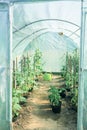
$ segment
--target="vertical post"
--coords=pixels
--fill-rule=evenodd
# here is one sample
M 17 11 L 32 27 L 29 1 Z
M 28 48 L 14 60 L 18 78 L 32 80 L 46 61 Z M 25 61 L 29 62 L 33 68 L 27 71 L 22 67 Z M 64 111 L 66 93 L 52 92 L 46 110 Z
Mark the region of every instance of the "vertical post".
M 15 60 L 13 60 L 13 87 L 16 88 L 16 78 L 15 71 L 16 69 L 15 64 Z
M 21 59 L 21 74 L 23 70 L 23 59 Z
M 16 56 L 16 71 L 18 68 L 18 58 Z
M 81 47 L 80 52 L 80 65 L 79 80 L 79 90 L 78 105 L 78 128 L 76 129 L 81 130 L 87 130 L 87 2 L 82 2 L 82 14 L 81 29 L 81 45 L 80 49 Z

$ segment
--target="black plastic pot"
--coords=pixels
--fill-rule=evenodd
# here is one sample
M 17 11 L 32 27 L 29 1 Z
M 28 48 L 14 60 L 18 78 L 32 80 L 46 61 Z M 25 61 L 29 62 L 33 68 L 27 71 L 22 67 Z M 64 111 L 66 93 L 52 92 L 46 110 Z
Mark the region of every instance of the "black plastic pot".
M 12 117 L 12 122 L 15 122 L 17 120 L 18 116 L 16 115 L 14 115 L 13 119 Z
M 32 92 L 33 91 L 33 87 L 31 88 L 29 88 L 28 92 Z
M 23 95 L 23 97 L 27 99 L 28 97 L 28 93 L 27 95 Z
M 36 78 L 35 81 L 38 81 L 38 78 Z
M 27 103 L 24 101 L 20 101 L 20 105 L 27 106 L 25 104 Z
M 29 95 L 28 93 L 29 92 L 25 93 L 24 92 L 23 97 L 27 99 Z
M 55 113 L 60 113 L 61 111 L 61 100 L 57 106 L 53 106 L 52 104 L 52 111 Z
M 60 91 L 60 96 L 63 98 L 67 97 L 66 96 L 66 91 L 64 89 L 61 93 Z
M 70 88 L 66 88 L 67 92 L 70 92 Z
M 71 105 L 71 109 L 77 112 L 77 107 L 75 105 Z

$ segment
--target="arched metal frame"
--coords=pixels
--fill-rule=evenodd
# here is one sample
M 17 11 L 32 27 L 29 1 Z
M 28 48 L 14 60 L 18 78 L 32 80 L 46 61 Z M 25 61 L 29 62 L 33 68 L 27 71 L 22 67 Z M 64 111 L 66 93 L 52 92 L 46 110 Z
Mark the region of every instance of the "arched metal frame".
M 23 29 L 24 28 L 29 26 L 33 24 L 33 25 L 39 23 L 39 22 L 52 21 L 61 21 L 62 22 L 71 24 L 79 28 L 79 26 L 78 25 L 71 22 L 65 20 L 55 19 L 44 19 L 36 21 L 35 21 L 23 26 L 23 27 L 20 28 L 13 32 L 14 33 Z
M 12 49 L 13 53 L 16 48 L 16 46 L 17 48 L 19 44 L 20 46 L 21 42 L 22 42 L 28 38 L 32 37 L 32 35 L 37 34 L 39 32 L 40 32 L 42 33 L 37 36 L 36 35 L 36 39 L 39 35 L 43 34 L 42 30 L 43 31 L 44 30 L 45 32 L 44 33 L 46 33 L 48 29 L 49 32 L 49 29 L 47 28 L 43 28 L 43 29 L 37 30 L 34 32 L 26 36 L 21 40 L 17 43 L 17 45 Z M 70 30 L 65 29 L 65 31 L 72 33 L 67 37 L 69 37 L 73 35 L 77 36 L 77 38 L 81 37 L 77 34 L 74 33 L 79 30 L 81 29 L 79 28 L 74 32 Z M 64 30 L 64 29 L 63 28 L 63 30 Z M 35 38 L 34 37 L 34 39 L 35 39 Z
M 23 39 L 18 42 L 13 48 L 13 53 L 15 51 L 16 47 L 18 47 L 21 43 L 23 41 L 27 39 L 28 37 L 30 40 L 30 37 L 33 41 L 32 36 L 35 34 L 37 34 L 36 37 L 38 37 L 38 34 L 37 33 L 40 32 L 43 34 L 43 31 L 44 31 L 48 32 L 46 31 L 50 29 L 49 28 L 45 28 L 45 26 L 42 30 L 42 26 L 41 29 L 36 30 L 35 29 L 33 33 L 27 35 L 21 30 L 28 28 L 37 24 L 45 22 L 45 23 L 48 22 L 55 22 L 53 21 L 58 22 L 60 22 L 69 24 L 76 27 L 76 30 L 72 31 L 68 29 L 66 29 L 60 28 L 62 29 L 68 32 L 70 32 L 70 35 L 67 37 L 72 37 L 70 36 L 74 35 L 78 38 L 81 37 L 77 34 L 75 33 L 80 30 L 80 27 L 77 25 L 71 22 L 65 20 L 57 19 L 40 19 L 42 20 L 35 21 L 23 26 L 23 27 L 18 28 L 18 30 L 15 26 L 14 29 L 16 30 L 13 31 L 13 35 L 16 35 L 17 32 L 24 33 L 25 34 L 25 38 L 24 36 Z M 57 33 L 59 29 L 59 28 L 57 28 Z M 67 36 L 66 33 L 65 35 Z M 55 32 L 55 29 L 54 30 Z

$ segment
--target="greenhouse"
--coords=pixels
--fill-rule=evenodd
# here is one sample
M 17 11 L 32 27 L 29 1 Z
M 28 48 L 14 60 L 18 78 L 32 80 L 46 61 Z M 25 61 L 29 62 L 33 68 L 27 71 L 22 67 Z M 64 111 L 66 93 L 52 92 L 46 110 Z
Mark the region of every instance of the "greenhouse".
M 87 38 L 87 0 L 0 0 L 0 45 L 1 49 L 0 53 L 1 57 L 0 64 L 0 130 L 87 130 L 87 77 L 86 79 L 87 66 L 86 62 L 87 58 L 87 44 L 86 46 Z

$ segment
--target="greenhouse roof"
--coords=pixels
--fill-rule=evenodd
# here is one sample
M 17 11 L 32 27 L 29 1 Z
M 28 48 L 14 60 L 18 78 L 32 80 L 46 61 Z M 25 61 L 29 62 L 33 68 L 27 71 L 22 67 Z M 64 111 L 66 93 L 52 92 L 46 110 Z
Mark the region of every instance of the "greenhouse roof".
M 68 44 L 71 44 L 70 48 L 77 47 L 75 48 L 79 48 L 80 38 L 80 23 L 81 7 L 81 3 L 79 2 L 70 1 L 66 2 L 62 1 L 56 1 L 52 2 L 42 2 L 36 3 L 38 2 L 32 3 L 18 3 L 14 4 L 13 9 L 13 55 L 21 54 L 28 49 L 30 45 L 28 44 L 33 43 L 33 45 L 36 41 L 39 42 L 44 41 L 44 46 L 48 46 L 46 42 L 52 40 L 49 45 L 50 49 L 51 49 L 52 45 L 54 45 L 54 43 L 58 45 L 58 41 L 61 39 L 62 42 L 66 41 L 70 43 Z M 60 43 L 59 44 L 59 48 L 63 49 Z M 49 33 L 47 36 L 45 35 Z M 50 35 L 51 34 L 53 34 L 53 36 Z M 68 48 L 68 50 L 72 50 L 70 49 Z M 41 46 L 43 45 L 41 44 L 40 44 Z M 54 38 L 53 40 L 51 39 Z M 19 49 L 19 53 L 18 51 Z
M 48 1 L 46 2 L 51 1 L 83 1 L 81 0 L 0 0 L 0 2 L 33 2 L 44 1 Z M 82 0 L 84 1 L 86 0 Z

